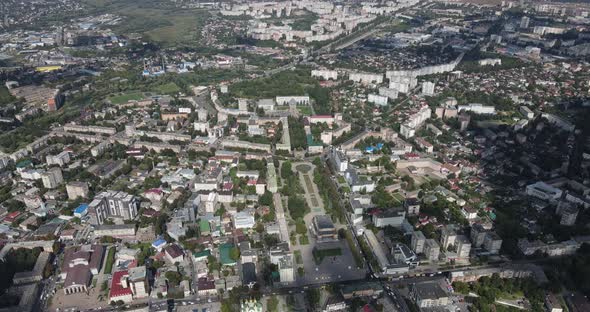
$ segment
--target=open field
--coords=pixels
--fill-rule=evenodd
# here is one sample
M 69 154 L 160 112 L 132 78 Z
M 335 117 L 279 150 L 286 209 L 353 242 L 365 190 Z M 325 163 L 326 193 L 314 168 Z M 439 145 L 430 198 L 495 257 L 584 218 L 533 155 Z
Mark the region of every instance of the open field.
M 113 27 L 114 32 L 122 34 L 137 33 L 141 34 L 144 38 L 149 39 L 164 46 L 183 45 L 195 45 L 200 35 L 200 30 L 204 22 L 208 18 L 208 13 L 204 10 L 197 10 L 176 8 L 173 4 L 169 4 L 153 0 L 138 1 L 132 0 L 83 0 L 92 14 L 100 14 L 109 13 L 119 15 L 124 17 L 124 21 L 118 25 Z
M 109 96 L 108 99 L 110 102 L 116 105 L 126 103 L 133 100 L 137 101 L 141 100 L 145 97 L 144 96 L 142 92 L 134 91 L 130 91 L 132 92 L 128 92 L 120 94 Z
M 174 94 L 179 92 L 182 90 L 173 82 L 171 82 L 160 86 L 156 88 L 156 91 L 161 94 Z

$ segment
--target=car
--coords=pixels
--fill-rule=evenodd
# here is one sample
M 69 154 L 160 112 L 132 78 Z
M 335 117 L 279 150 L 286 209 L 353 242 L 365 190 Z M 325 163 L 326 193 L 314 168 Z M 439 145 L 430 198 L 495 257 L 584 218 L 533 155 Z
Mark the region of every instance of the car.
M 210 303 L 212 302 L 210 298 L 207 300 L 209 304 Z

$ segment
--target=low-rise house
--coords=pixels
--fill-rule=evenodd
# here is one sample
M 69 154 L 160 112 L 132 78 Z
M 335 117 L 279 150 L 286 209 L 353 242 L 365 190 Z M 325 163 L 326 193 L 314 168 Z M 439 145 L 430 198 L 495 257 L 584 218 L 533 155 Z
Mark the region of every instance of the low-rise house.
M 172 244 L 172 245 L 167 246 L 164 250 L 166 258 L 169 262 L 174 263 L 178 263 L 176 262 L 182 263 L 184 260 L 184 253 L 182 249 L 177 245 L 176 244 Z

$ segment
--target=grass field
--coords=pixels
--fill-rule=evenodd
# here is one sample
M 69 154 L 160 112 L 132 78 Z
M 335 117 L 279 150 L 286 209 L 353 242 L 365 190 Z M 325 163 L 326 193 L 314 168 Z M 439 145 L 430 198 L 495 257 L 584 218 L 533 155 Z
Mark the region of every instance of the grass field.
M 299 244 L 302 245 L 308 245 L 309 243 L 309 239 L 307 235 L 300 235 L 299 238 Z
M 111 247 L 107 256 L 106 261 L 104 273 L 109 274 L 112 272 L 112 268 L 114 263 L 115 257 L 115 247 Z
M 108 100 L 115 105 L 122 104 L 126 103 L 132 100 L 138 101 L 143 99 L 144 97 L 143 92 L 133 91 L 132 92 L 128 92 L 121 94 L 113 95 L 108 97 Z
M 295 259 L 297 264 L 302 264 L 303 262 L 301 252 L 300 250 L 296 250 L 294 251 Z
M 312 111 L 310 106 L 297 106 L 297 108 L 302 115 L 312 115 Z
M 183 45 L 194 45 L 199 37 L 202 26 L 209 15 L 205 10 L 187 9 L 176 8 L 173 3 L 168 3 L 156 0 L 144 0 L 140 1 L 132 0 L 84 0 L 86 6 L 90 8 L 90 13 L 99 14 L 109 13 L 119 15 L 124 17 L 124 21 L 112 28 L 117 33 L 121 34 L 138 33 L 151 40 L 164 46 Z
M 160 86 L 156 88 L 156 91 L 161 94 L 175 94 L 181 91 L 181 89 L 173 82 L 171 82 Z

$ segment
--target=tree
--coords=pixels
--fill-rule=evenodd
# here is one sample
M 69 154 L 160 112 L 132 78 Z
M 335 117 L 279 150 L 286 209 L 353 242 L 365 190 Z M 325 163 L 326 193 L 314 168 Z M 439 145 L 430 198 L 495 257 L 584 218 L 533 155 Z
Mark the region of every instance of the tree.
M 265 206 L 273 206 L 273 196 L 271 192 L 267 190 L 266 190 L 264 194 L 260 196 L 259 200 L 259 204 Z
M 237 247 L 233 247 L 230 251 L 229 255 L 232 260 L 237 261 L 240 257 L 240 252 L 238 248 Z
M 286 179 L 293 175 L 292 169 L 292 165 L 290 161 L 284 161 L 281 167 L 281 178 Z
M 319 305 L 320 297 L 321 297 L 320 290 L 318 289 L 310 289 L 306 291 L 306 296 L 311 306 L 317 306 Z
M 210 272 L 215 271 L 219 271 L 220 267 L 220 265 L 217 260 L 218 259 L 211 255 L 207 257 L 207 260 L 208 268 Z
M 279 303 L 277 298 L 275 297 L 277 296 L 273 296 L 268 299 L 267 300 L 267 310 L 270 312 L 278 312 L 278 305 Z
M 469 292 L 469 286 L 467 283 L 461 282 L 454 282 L 453 285 L 455 292 L 457 292 L 463 294 L 468 294 Z
M 296 219 L 296 232 L 299 234 L 306 234 L 307 232 L 307 228 L 304 221 L 302 219 L 298 219 L 297 221 Z
M 177 286 L 179 285 L 181 280 L 182 280 L 182 276 L 180 273 L 173 271 L 169 271 L 165 273 L 165 276 L 169 283 L 175 286 Z

